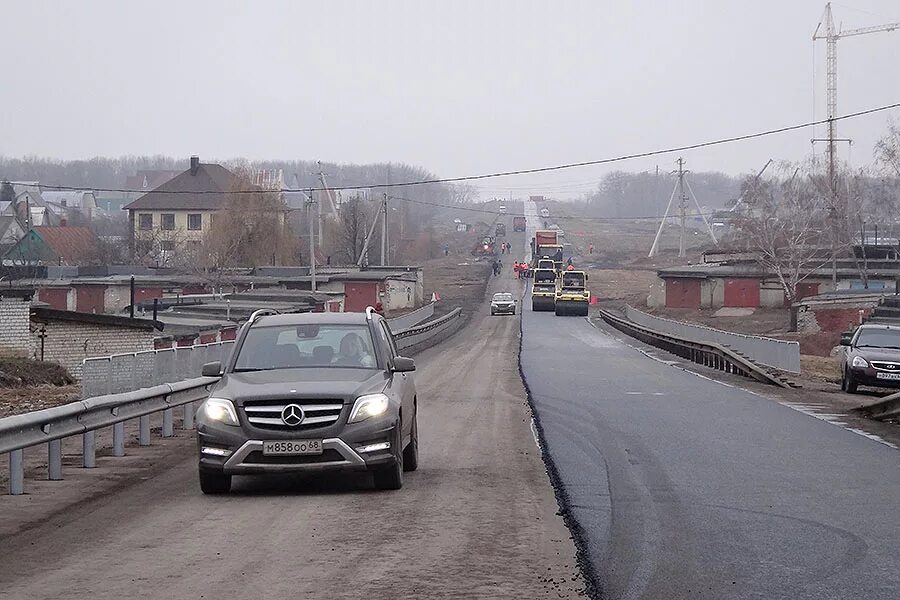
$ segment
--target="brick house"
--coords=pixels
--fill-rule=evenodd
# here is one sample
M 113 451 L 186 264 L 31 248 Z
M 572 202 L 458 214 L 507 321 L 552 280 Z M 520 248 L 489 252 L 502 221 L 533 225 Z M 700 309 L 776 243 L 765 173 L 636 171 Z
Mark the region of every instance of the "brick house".
M 179 247 L 190 247 L 201 244 L 212 223 L 213 215 L 225 206 L 229 192 L 238 189 L 239 177 L 219 164 L 201 163 L 198 156 L 191 156 L 189 169 L 164 182 L 124 207 L 129 215 L 132 254 L 137 257 L 155 253 L 176 253 Z

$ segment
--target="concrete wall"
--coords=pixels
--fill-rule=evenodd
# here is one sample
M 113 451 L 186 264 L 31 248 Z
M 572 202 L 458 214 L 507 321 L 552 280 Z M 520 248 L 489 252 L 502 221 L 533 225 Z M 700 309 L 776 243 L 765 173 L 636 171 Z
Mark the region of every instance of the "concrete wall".
M 394 280 L 389 279 L 385 283 L 385 292 L 384 299 L 382 300 L 385 310 L 394 310 L 410 308 L 415 308 L 417 299 L 416 287 L 417 283 L 412 281 Z
M 31 340 L 29 316 L 31 303 L 29 298 L 9 297 L 1 297 L 0 302 L 0 350 L 25 354 L 29 354 L 31 349 Z
M 35 329 L 31 335 L 32 356 L 41 357 L 41 340 L 39 336 L 42 325 L 45 329 L 44 348 L 44 360 L 58 363 L 67 368 L 74 377 L 80 378 L 83 358 L 149 350 L 154 349 L 154 331 L 134 328 L 50 319 L 34 323 Z

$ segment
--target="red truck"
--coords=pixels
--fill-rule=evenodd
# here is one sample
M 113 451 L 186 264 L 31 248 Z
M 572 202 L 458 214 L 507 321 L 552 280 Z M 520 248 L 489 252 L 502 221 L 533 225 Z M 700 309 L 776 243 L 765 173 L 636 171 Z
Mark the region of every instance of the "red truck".
M 522 232 L 526 231 L 526 216 L 513 216 L 513 230 L 516 232 Z
M 532 240 L 532 251 L 533 261 L 535 265 L 540 258 L 546 256 L 558 263 L 556 268 L 559 270 L 562 264 L 562 247 L 559 243 L 558 238 L 558 232 L 555 230 L 536 230 L 535 236 Z

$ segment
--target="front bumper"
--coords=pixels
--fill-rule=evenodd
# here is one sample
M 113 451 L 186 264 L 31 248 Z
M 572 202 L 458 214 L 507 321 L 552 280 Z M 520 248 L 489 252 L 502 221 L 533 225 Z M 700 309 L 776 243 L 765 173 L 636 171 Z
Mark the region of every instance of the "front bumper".
M 856 367 L 850 369 L 853 380 L 860 385 L 873 387 L 894 388 L 900 388 L 900 379 L 882 379 L 877 376 L 878 373 L 888 373 L 885 371 L 881 371 L 871 367 L 867 368 L 863 368 Z
M 396 416 L 389 418 L 375 419 L 337 427 L 328 427 L 317 435 L 316 430 L 304 431 L 302 435 L 292 435 L 288 432 L 254 430 L 252 434 L 241 427 L 235 427 L 207 421 L 198 423 L 198 448 L 200 469 L 220 472 L 226 474 L 255 474 L 297 472 L 355 471 L 370 470 L 393 463 L 400 449 L 394 447 L 396 443 L 395 434 L 398 423 Z M 290 440 L 295 441 L 305 439 L 322 439 L 322 455 L 280 456 L 265 456 L 262 451 L 264 440 Z M 363 448 L 388 441 L 392 447 L 363 453 Z M 217 453 L 212 454 L 204 449 L 211 449 Z
M 492 305 L 491 310 L 492 314 L 515 314 L 515 305 L 504 306 L 502 305 Z

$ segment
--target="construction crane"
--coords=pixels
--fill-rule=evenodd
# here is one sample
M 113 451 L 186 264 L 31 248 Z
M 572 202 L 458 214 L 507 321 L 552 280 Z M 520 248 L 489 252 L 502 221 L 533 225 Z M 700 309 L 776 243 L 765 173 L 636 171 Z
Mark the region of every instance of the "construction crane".
M 842 38 L 880 32 L 889 32 L 900 28 L 900 22 L 883 25 L 866 27 L 844 31 L 836 29 L 832 15 L 831 2 L 827 2 L 822 16 L 813 36 L 813 41 L 826 39 L 826 74 L 828 133 L 828 150 L 829 164 L 828 169 L 829 181 L 833 191 L 836 187 L 836 162 L 835 143 L 837 139 L 836 123 L 834 119 L 837 115 L 837 41 Z

